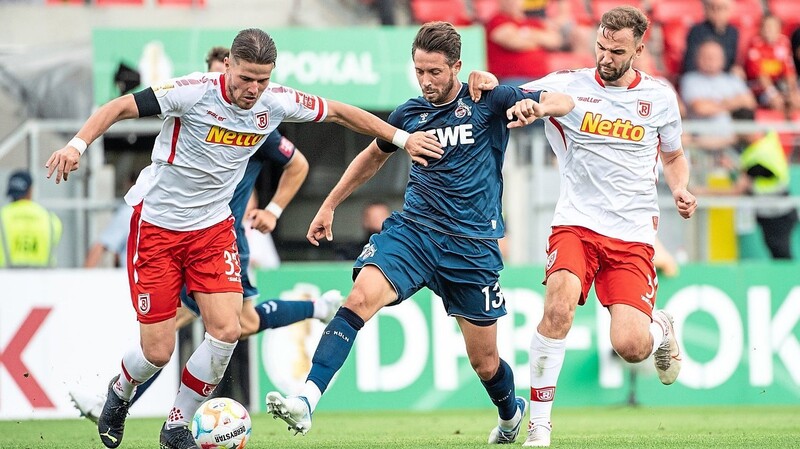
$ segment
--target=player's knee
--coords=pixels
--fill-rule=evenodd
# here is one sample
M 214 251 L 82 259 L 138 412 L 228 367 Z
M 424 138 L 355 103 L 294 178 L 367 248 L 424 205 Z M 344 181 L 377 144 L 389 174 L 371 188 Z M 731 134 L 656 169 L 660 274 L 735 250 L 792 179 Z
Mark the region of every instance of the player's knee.
M 650 354 L 650 347 L 642 342 L 631 338 L 626 338 L 611 342 L 614 349 L 621 358 L 630 363 L 637 363 L 646 359 Z
M 161 367 L 167 364 L 170 360 L 174 349 L 174 345 L 160 344 L 155 344 L 148 347 L 143 348 L 143 352 L 145 359 L 153 365 Z
M 574 308 L 565 302 L 554 302 L 546 307 L 542 320 L 542 329 L 546 335 L 556 338 L 564 338 L 571 327 L 574 316 Z
M 487 381 L 493 377 L 497 371 L 499 365 L 499 361 L 498 357 L 484 356 L 482 357 L 470 358 L 470 362 L 472 367 L 479 378 L 484 381 Z
M 380 298 L 375 295 L 368 294 L 364 289 L 354 286 L 343 305 L 345 307 L 359 316 L 366 322 L 368 320 L 381 308 Z
M 206 331 L 213 337 L 218 340 L 228 343 L 232 343 L 237 341 L 241 338 L 242 332 L 241 325 L 237 322 L 233 323 L 226 323 L 222 326 L 212 327 L 207 326 Z

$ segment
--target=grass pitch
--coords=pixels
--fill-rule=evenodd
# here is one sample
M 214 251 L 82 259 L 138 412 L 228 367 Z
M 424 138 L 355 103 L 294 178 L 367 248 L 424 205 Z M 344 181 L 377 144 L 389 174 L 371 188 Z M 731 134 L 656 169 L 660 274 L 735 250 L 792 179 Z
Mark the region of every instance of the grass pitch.
M 657 449 L 680 448 L 789 448 L 800 446 L 800 407 L 729 406 L 725 407 L 663 408 L 641 407 L 579 408 L 555 408 L 552 448 L 652 448 Z M 276 421 L 266 414 L 253 415 L 253 433 L 246 449 L 303 448 L 320 448 L 364 449 L 383 448 L 399 449 L 412 448 L 484 448 L 490 429 L 496 422 L 496 415 L 489 409 L 434 412 L 321 412 L 315 415 L 314 426 L 307 436 L 292 436 L 281 421 Z M 61 449 L 103 449 L 94 425 L 87 420 L 0 421 L 0 449 L 56 448 Z M 125 437 L 120 449 L 148 449 L 158 447 L 158 433 L 163 420 L 149 419 L 131 419 L 127 422 Z M 520 446 L 525 437 L 524 429 L 516 443 Z

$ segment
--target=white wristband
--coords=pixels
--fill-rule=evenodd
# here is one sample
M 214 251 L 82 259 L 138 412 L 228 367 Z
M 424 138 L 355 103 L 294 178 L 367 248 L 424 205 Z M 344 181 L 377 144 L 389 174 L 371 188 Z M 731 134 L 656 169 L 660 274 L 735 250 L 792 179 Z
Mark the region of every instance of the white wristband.
M 274 202 L 270 202 L 266 207 L 265 210 L 273 214 L 276 218 L 280 218 L 281 215 L 283 211 L 283 208 Z
M 403 130 L 398 129 L 395 133 L 392 139 L 392 143 L 396 146 L 400 148 L 405 148 L 406 143 L 410 137 L 409 133 Z
M 73 137 L 68 143 L 67 146 L 71 146 L 77 149 L 78 150 L 80 155 L 82 155 L 86 150 L 88 146 L 88 144 L 82 139 L 76 136 L 77 137 Z

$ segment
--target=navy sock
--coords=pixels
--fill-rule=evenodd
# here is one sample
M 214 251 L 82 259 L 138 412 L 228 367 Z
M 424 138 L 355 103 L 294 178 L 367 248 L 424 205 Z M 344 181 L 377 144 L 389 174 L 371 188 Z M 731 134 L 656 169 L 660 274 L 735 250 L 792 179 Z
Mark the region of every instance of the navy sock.
M 260 319 L 259 326 L 259 332 L 268 329 L 272 329 L 282 327 L 312 317 L 314 309 L 312 301 L 287 301 L 275 299 L 271 299 L 256 305 L 255 309 L 258 314 Z
M 516 412 L 517 408 L 515 401 L 515 390 L 513 372 L 508 364 L 502 359 L 500 359 L 498 370 L 494 376 L 488 381 L 481 381 L 489 396 L 492 401 L 498 408 L 499 417 L 504 420 L 509 420 L 513 418 Z
M 153 383 L 159 376 L 163 370 L 158 370 L 152 377 L 145 382 L 137 386 L 133 397 L 131 398 L 130 403 L 131 405 L 137 401 L 138 401 L 141 396 Z
M 313 357 L 311 369 L 307 379 L 315 383 L 323 394 L 335 374 L 343 365 L 353 345 L 357 333 L 364 325 L 364 321 L 356 314 L 345 307 L 341 307 L 324 331 Z

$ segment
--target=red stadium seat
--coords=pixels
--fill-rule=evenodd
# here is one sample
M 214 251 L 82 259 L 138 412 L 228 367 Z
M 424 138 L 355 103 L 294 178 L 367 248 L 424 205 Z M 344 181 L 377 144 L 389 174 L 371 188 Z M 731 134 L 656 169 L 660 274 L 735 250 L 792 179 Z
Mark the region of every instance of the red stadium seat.
M 561 70 L 576 69 L 588 67 L 595 67 L 596 63 L 594 56 L 583 53 L 561 52 L 552 52 L 547 54 L 547 59 L 543 62 L 546 64 L 548 73 Z
M 414 20 L 420 24 L 432 21 L 445 21 L 457 26 L 463 26 L 470 25 L 472 21 L 468 14 L 465 6 L 462 0 L 412 0 L 410 5 Z
M 569 2 L 569 10 L 576 23 L 582 25 L 594 25 L 596 22 L 590 13 L 584 0 L 561 0 L 564 1 Z M 546 16 L 549 17 L 557 17 L 559 14 L 560 1 L 550 1 L 547 3 Z
M 674 81 L 677 76 L 681 73 L 684 55 L 686 47 L 686 40 L 688 32 L 692 24 L 686 21 L 682 18 L 676 18 L 671 21 L 661 23 L 663 40 L 663 61 L 665 69 L 667 73 L 667 77 Z
M 659 24 L 672 23 L 679 21 L 686 23 L 690 26 L 703 20 L 704 18 L 704 12 L 701 0 L 666 0 L 664 1 L 652 2 L 651 20 Z
M 800 1 L 796 0 L 767 0 L 767 10 L 771 12 L 774 15 L 780 18 L 783 24 L 783 33 L 790 37 L 792 33 L 800 24 Z
M 633 6 L 640 9 L 643 9 L 642 4 L 642 0 L 591 0 L 590 5 L 592 16 L 598 22 L 604 13 L 613 8 L 619 6 Z
M 474 14 L 476 20 L 482 23 L 487 23 L 499 10 L 499 6 L 497 0 L 473 0 L 472 3 Z

